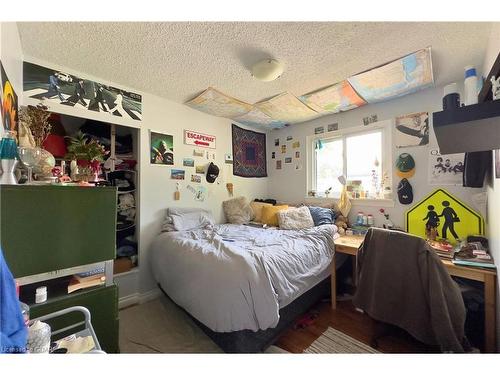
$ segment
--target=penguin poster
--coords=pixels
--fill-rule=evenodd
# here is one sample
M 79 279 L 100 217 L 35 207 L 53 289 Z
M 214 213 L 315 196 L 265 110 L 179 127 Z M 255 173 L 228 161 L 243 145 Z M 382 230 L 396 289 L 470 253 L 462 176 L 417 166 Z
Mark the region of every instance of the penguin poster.
M 481 215 L 449 193 L 442 189 L 437 189 L 410 209 L 406 214 L 406 231 L 423 238 L 427 238 L 429 232 L 433 230 L 437 232 L 437 239 L 445 239 L 454 244 L 470 235 L 484 235 L 484 221 Z

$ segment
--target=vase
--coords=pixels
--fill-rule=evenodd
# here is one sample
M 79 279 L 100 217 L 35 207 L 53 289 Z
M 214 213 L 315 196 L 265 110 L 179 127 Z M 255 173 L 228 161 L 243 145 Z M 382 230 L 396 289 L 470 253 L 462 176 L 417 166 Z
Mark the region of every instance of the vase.
M 14 159 L 1 159 L 1 165 L 0 184 L 3 184 L 14 185 L 18 183 L 14 174 L 15 169 L 18 163 L 18 160 Z

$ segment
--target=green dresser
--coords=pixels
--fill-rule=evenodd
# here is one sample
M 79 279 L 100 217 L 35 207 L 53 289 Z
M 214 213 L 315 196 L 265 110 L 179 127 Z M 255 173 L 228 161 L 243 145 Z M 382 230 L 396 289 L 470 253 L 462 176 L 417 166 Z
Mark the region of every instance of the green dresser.
M 15 278 L 29 279 L 33 275 L 53 273 L 47 277 L 47 286 L 59 280 L 54 271 L 112 260 L 115 258 L 116 200 L 116 187 L 41 186 L 31 185 L 0 185 L 0 242 L 7 262 Z M 88 308 L 92 316 L 92 323 L 103 350 L 110 353 L 118 352 L 118 287 L 108 280 L 107 285 L 81 290 L 67 295 L 65 288 L 48 286 L 48 300 L 41 304 L 33 304 L 31 285 L 21 286 L 21 298 L 29 291 L 29 298 L 24 299 L 30 306 L 32 319 L 67 307 L 80 305 Z M 66 316 L 50 323 L 53 330 L 77 323 L 80 318 L 76 316 Z

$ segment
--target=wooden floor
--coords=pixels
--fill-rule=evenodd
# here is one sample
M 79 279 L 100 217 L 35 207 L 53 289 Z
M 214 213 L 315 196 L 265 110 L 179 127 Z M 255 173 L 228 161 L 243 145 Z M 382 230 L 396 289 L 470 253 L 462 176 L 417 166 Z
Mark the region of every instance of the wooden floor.
M 291 328 L 285 332 L 274 345 L 293 353 L 301 353 L 329 327 L 336 329 L 364 343 L 369 345 L 373 334 L 376 329 L 372 320 L 365 314 L 356 311 L 351 301 L 339 301 L 336 310 L 331 310 L 329 301 L 324 301 L 315 306 L 311 311 L 317 312 L 318 316 L 311 325 L 304 328 Z M 416 340 L 404 331 L 394 327 L 389 333 L 379 339 L 377 350 L 386 353 L 436 353 L 436 348 L 427 346 Z

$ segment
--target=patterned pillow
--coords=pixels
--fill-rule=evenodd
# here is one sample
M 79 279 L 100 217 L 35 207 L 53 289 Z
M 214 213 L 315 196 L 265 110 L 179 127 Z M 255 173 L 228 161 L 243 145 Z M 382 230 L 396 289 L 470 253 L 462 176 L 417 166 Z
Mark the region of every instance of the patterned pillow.
M 310 228 L 314 226 L 314 222 L 310 212 L 308 208 L 304 206 L 305 207 L 292 208 L 278 212 L 277 214 L 280 228 L 285 229 L 297 230 Z
M 328 224 L 334 224 L 336 216 L 336 215 L 333 209 L 313 206 L 309 206 L 308 208 L 313 219 L 315 227 L 316 226 Z
M 229 223 L 236 224 L 245 224 L 251 221 L 254 215 L 252 209 L 248 203 L 246 197 L 240 197 L 229 200 L 223 202 L 223 210 L 225 214 L 226 218 Z

